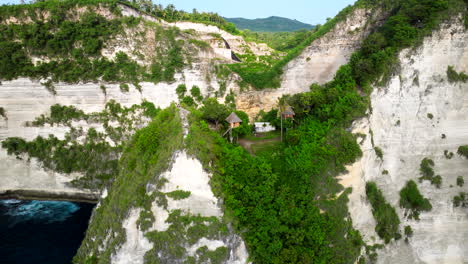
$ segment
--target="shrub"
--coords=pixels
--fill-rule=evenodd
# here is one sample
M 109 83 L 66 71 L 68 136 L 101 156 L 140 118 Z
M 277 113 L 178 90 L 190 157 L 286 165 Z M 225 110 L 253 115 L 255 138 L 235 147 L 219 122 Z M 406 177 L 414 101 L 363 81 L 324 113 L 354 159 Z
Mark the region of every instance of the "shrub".
M 382 160 L 383 160 L 383 152 L 381 148 L 377 146 L 373 148 L 375 149 L 374 150 L 377 156 Z
M 50 79 L 45 82 L 41 83 L 51 94 L 55 96 L 57 93 L 55 89 L 55 87 L 52 80 L 51 81 Z
M 454 207 L 467 207 L 468 205 L 468 194 L 464 192 L 460 192 L 459 195 L 454 197 L 453 199 L 453 203 Z
M 412 218 L 419 220 L 419 213 L 422 211 L 430 211 L 432 208 L 432 206 L 428 199 L 424 198 L 419 191 L 416 183 L 412 179 L 406 183 L 404 188 L 400 192 L 400 207 L 408 209 L 409 213 L 408 217 L 411 219 Z
M 448 159 L 452 159 L 454 155 L 454 153 L 452 152 L 448 152 L 448 150 L 444 150 L 444 156 Z
M 5 108 L 1 107 L 0 108 L 0 116 L 1 116 L 5 119 L 7 119 L 6 111 Z
M 125 83 L 121 84 L 120 83 L 119 87 L 121 91 L 121 92 L 125 93 L 129 92 L 129 85 Z
M 468 75 L 462 72 L 459 73 L 455 71 L 453 66 L 448 66 L 447 69 L 447 76 L 450 83 L 459 82 L 467 82 L 468 80 Z
M 195 105 L 195 102 L 191 96 L 184 96 L 182 100 L 182 102 L 184 105 L 191 106 Z
M 179 99 L 182 99 L 185 95 L 185 94 L 187 91 L 186 85 L 185 84 L 181 84 L 177 86 L 176 91 L 177 96 L 178 94 Z
M 100 88 L 104 95 L 107 95 L 107 89 L 105 85 L 100 85 Z
M 464 146 L 460 146 L 457 151 L 457 154 L 461 155 L 463 157 L 468 158 L 468 145 L 462 145 Z
M 397 238 L 400 236 L 399 231 L 399 227 L 400 221 L 396 212 L 394 208 L 388 203 L 386 201 L 383 195 L 374 182 L 366 182 L 366 194 L 369 201 L 371 203 L 373 215 L 377 223 L 375 230 L 379 236 L 386 242 L 384 243 L 389 243 L 392 238 Z
M 388 175 L 389 174 L 388 170 L 383 170 L 382 173 L 384 175 Z
M 462 187 L 464 184 L 464 178 L 462 176 L 458 176 L 456 180 L 456 182 L 457 186 Z
M 203 100 L 203 98 L 201 94 L 200 88 L 199 87 L 194 85 L 191 89 L 190 92 L 193 98 L 195 99 L 199 102 Z
M 428 113 L 427 116 L 429 119 L 433 119 L 434 117 L 432 113 Z
M 408 237 L 412 237 L 413 233 L 413 231 L 411 227 L 412 226 L 405 226 L 404 231 L 405 236 Z
M 167 195 L 167 196 L 175 200 L 180 200 L 185 199 L 189 197 L 190 197 L 191 193 L 190 191 L 176 190 L 177 191 L 173 191 L 165 194 Z

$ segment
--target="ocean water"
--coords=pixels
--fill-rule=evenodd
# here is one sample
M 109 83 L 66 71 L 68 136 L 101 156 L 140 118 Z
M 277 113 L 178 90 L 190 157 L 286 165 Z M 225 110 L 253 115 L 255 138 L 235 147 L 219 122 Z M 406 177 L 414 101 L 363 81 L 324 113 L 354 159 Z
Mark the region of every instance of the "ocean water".
M 80 245 L 85 233 L 94 204 L 66 202 L 60 201 L 40 201 L 0 200 L 0 264 L 66 264 L 70 263 Z

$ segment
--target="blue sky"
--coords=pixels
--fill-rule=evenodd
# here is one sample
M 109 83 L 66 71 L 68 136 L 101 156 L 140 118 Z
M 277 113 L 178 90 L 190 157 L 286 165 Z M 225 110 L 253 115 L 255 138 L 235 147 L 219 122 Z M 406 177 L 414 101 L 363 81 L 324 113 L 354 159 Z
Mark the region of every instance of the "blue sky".
M 280 16 L 295 19 L 307 23 L 313 24 L 324 23 L 327 17 L 333 17 L 342 9 L 348 5 L 353 3 L 357 0 L 266 0 L 176 0 L 153 0 L 153 2 L 166 6 L 168 4 L 174 4 L 177 9 L 182 9 L 186 11 L 190 11 L 194 8 L 200 11 L 205 11 L 216 12 L 223 16 L 228 17 L 261 18 L 272 16 Z M 0 4 L 11 3 L 19 3 L 19 0 L 0 0 Z

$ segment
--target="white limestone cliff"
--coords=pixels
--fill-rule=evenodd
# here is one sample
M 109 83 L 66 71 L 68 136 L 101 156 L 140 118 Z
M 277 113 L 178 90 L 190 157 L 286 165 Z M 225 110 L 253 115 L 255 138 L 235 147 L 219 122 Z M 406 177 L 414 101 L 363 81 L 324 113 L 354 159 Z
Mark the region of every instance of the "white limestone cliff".
M 367 134 L 366 138 L 362 145 L 363 157 L 356 163 L 348 167 L 349 173 L 342 176 L 342 184 L 353 189 L 348 206 L 355 226 L 369 243 L 382 243 L 374 231 L 375 224 L 365 192 L 365 181 L 375 181 L 390 204 L 396 208 L 402 223 L 401 228 L 409 224 L 415 233 L 408 243 L 402 240 L 393 242 L 378 252 L 378 263 L 468 263 L 468 211 L 464 208 L 454 208 L 452 201 L 454 196 L 468 191 L 468 186 L 458 187 L 455 182 L 458 175 L 466 177 L 468 170 L 468 161 L 456 154 L 457 148 L 468 143 L 468 84 L 460 82 L 450 83 L 447 78 L 447 66 L 453 66 L 459 72 L 468 72 L 468 34 L 460 18 L 456 21 L 450 24 L 444 24 L 418 48 L 404 50 L 399 56 L 401 68 L 388 84 L 383 87 L 375 88 L 371 96 L 372 110 L 368 117 L 354 123 L 353 132 Z M 421 213 L 420 221 L 405 219 L 404 212 L 399 206 L 399 192 L 409 179 L 417 182 L 421 193 L 432 202 L 433 210 Z M 442 187 L 438 189 L 427 181 L 418 182 L 420 164 L 426 156 L 435 161 L 434 173 L 442 175 Z M 383 150 L 383 162 L 378 158 L 373 149 L 370 130 L 372 131 L 374 144 Z M 452 159 L 445 158 L 444 150 L 455 153 Z M 382 174 L 382 170 L 388 170 L 388 175 Z M 429 113 L 433 115 L 432 119 L 428 117 Z

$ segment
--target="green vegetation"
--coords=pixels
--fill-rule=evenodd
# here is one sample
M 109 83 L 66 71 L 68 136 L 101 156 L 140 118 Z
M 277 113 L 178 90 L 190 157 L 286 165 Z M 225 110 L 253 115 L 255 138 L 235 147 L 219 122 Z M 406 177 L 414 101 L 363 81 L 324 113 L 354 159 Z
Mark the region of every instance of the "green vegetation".
M 305 30 L 301 30 L 293 32 L 277 32 L 273 33 L 269 32 L 252 32 L 246 29 L 243 33 L 245 39 L 249 41 L 253 41 L 259 43 L 265 43 L 272 48 L 278 51 L 286 52 L 294 48 L 299 45 L 305 40 L 312 35 L 314 31 Z
M 146 193 L 146 187 L 149 183 L 159 186 L 164 182 L 160 178 L 161 173 L 169 167 L 169 162 L 175 150 L 180 149 L 183 143 L 182 127 L 175 105 L 160 111 L 148 126 L 137 131 L 127 145 L 119 161 L 119 172 L 109 190 L 109 194 L 106 198 L 101 200 L 101 204 L 95 211 L 84 241 L 73 260 L 74 263 L 86 263 L 94 259 L 94 263 L 108 263 L 116 248 L 125 241 L 125 233 L 121 224 L 128 215 L 131 208 L 138 207 L 146 208 L 155 199 Z M 112 230 L 112 235 L 104 244 L 108 230 Z M 103 245 L 107 245 L 100 252 L 99 248 Z M 152 195 L 158 195 L 155 191 Z
M 117 173 L 118 167 L 118 158 L 129 135 L 133 132 L 134 128 L 142 120 L 141 111 L 143 116 L 152 117 L 159 111 L 152 103 L 144 102 L 140 105 L 134 105 L 128 109 L 117 103 L 110 101 L 102 112 L 87 114 L 73 106 L 62 106 L 57 104 L 50 107 L 50 116 L 42 115 L 30 123 L 34 126 L 42 126 L 46 124 L 55 125 L 67 125 L 70 130 L 62 141 L 53 135 L 45 138 L 40 136 L 29 142 L 17 137 L 8 138 L 2 141 L 2 147 L 6 149 L 9 155 L 14 155 L 21 160 L 26 153 L 28 158 L 37 158 L 45 168 L 63 173 L 81 172 L 84 176 L 72 183 L 76 186 L 93 189 L 97 189 L 108 183 Z M 83 129 L 71 126 L 71 121 L 83 120 L 93 123 L 103 123 L 105 133 L 97 132 L 93 127 L 84 132 Z M 111 126 L 109 122 L 118 122 L 118 126 Z M 114 144 L 110 144 L 108 140 L 112 140 Z M 77 139 L 84 136 L 84 140 Z
M 55 89 L 55 85 L 54 87 L 52 80 L 51 81 L 50 79 L 45 82 L 41 83 L 51 94 L 55 96 L 57 93 Z
M 248 30 L 256 32 L 291 32 L 303 29 L 309 30 L 313 28 L 313 26 L 309 24 L 303 23 L 299 21 L 281 17 L 272 16 L 267 18 L 250 19 L 240 18 L 226 18 L 227 21 L 233 23 L 238 28 L 242 30 Z
M 9 119 L 7 117 L 5 108 L 1 107 L 0 108 L 0 116 L 1 116 L 5 119 Z
M 375 230 L 380 237 L 388 244 L 394 237 L 396 239 L 400 237 L 399 228 L 400 221 L 396 212 L 394 208 L 388 203 L 386 201 L 382 193 L 378 188 L 375 182 L 366 182 L 366 194 L 368 199 L 372 206 L 372 212 L 375 219 L 377 223 Z
M 412 226 L 407 225 L 409 226 L 405 226 L 404 230 L 405 238 L 405 242 L 408 243 L 409 241 L 409 237 L 410 239 L 413 235 L 413 231 L 411 227 Z
M 175 200 L 180 200 L 185 199 L 189 197 L 190 197 L 191 193 L 190 191 L 177 190 L 169 193 L 166 193 L 167 196 Z
M 164 262 L 168 263 L 178 259 L 183 259 L 186 254 L 186 248 L 194 245 L 200 238 L 204 237 L 208 239 L 217 240 L 224 236 L 228 235 L 228 230 L 226 225 L 222 223 L 215 217 L 204 217 L 185 214 L 180 210 L 172 210 L 166 222 L 171 226 L 165 231 L 153 231 L 146 234 L 146 236 L 154 245 L 153 249 L 149 251 L 145 254 L 145 263 L 159 263 Z M 205 246 L 197 249 L 197 256 L 193 257 L 188 257 L 185 263 L 225 263 L 228 255 L 227 247 L 220 247 L 213 251 L 209 251 Z
M 468 159 L 468 145 L 462 145 L 464 146 L 460 146 L 457 151 L 457 155 L 458 153 L 459 155 Z
M 397 62 L 397 56 L 400 50 L 420 43 L 423 37 L 431 34 L 433 29 L 439 24 L 440 20 L 448 17 L 450 12 L 454 13 L 464 9 L 466 4 L 458 0 L 441 0 L 431 1 L 427 0 L 393 1 L 383 1 L 361 0 L 354 5 L 346 8 L 335 17 L 322 26 L 317 26 L 312 34 L 300 44 L 293 48 L 282 58 L 268 65 L 255 62 L 230 65 L 230 68 L 241 76 L 244 82 L 251 85 L 257 89 L 272 88 L 279 87 L 283 67 L 302 52 L 304 48 L 308 46 L 315 40 L 330 31 L 337 23 L 341 21 L 357 7 L 366 7 L 371 8 L 377 6 L 389 11 L 390 16 L 378 30 L 367 37 L 359 51 L 353 54 L 350 63 L 356 83 L 368 92 L 370 84 L 381 79 L 385 82 L 391 74 Z
M 231 145 L 216 132 L 209 129 L 208 124 L 202 119 L 207 114 L 203 107 L 200 111 L 192 111 L 190 132 L 187 138 L 187 146 L 190 153 L 197 156 L 203 163 L 205 167 L 213 173 L 211 183 L 214 193 L 225 201 L 225 217 L 231 221 L 237 230 L 243 230 L 243 237 L 246 242 L 252 260 L 256 263 L 317 262 L 354 263 L 358 256 L 363 243 L 359 233 L 353 229 L 346 207 L 348 190 L 344 190 L 333 176 L 344 170 L 344 164 L 352 162 L 361 155 L 354 136 L 335 126 L 315 120 L 313 116 L 298 120 L 299 124 L 297 128 L 289 130 L 285 138 L 285 142 L 268 151 L 269 155 L 252 156 L 240 147 Z
M 459 82 L 467 82 L 468 80 L 468 76 L 466 73 L 462 72 L 459 73 L 455 71 L 453 66 L 448 66 L 447 71 L 447 76 L 450 83 Z
M 454 197 L 453 199 L 453 203 L 454 207 L 468 207 L 468 194 L 464 192 L 460 192 L 459 195 Z
M 432 113 L 428 113 L 427 116 L 429 119 L 433 119 L 434 117 Z
M 174 74 L 181 69 L 189 59 L 189 54 L 183 50 L 184 40 L 179 39 L 182 33 L 176 28 L 172 27 L 166 28 L 154 23 L 144 22 L 139 18 L 122 16 L 117 7 L 118 1 L 107 0 L 83 1 L 68 0 L 64 1 L 51 0 L 46 3 L 36 3 L 28 5 L 0 6 L 0 18 L 5 19 L 11 16 L 21 16 L 25 20 L 30 19 L 35 23 L 11 24 L 0 24 L 0 75 L 2 79 L 10 80 L 22 76 L 38 79 L 51 78 L 44 84 L 51 93 L 55 94 L 52 82 L 63 81 L 69 83 L 75 83 L 81 81 L 92 81 L 125 82 L 136 84 L 135 88 L 141 91 L 138 81 L 167 82 L 174 81 Z M 124 28 L 130 28 L 142 25 L 155 28 L 155 39 L 158 43 L 150 66 L 142 66 L 122 52 L 118 52 L 112 60 L 101 56 L 101 51 L 105 46 L 107 41 L 114 39 L 117 35 L 126 35 Z M 108 19 L 98 14 L 94 11 L 98 3 L 113 12 L 116 18 Z M 74 13 L 77 6 L 86 6 L 86 12 L 79 15 L 80 19 L 75 21 L 66 18 Z M 48 60 L 33 64 L 30 56 L 46 57 Z M 45 20 L 40 12 L 50 12 L 51 19 Z M 126 91 L 125 84 L 122 90 Z M 188 44 L 201 44 L 192 42 Z
M 379 157 L 382 161 L 383 159 L 383 152 L 381 148 L 377 146 L 376 147 L 375 145 L 374 150 L 378 158 Z
M 252 85 L 255 89 L 276 88 L 280 86 L 280 77 L 283 72 L 283 67 L 288 63 L 295 58 L 308 46 L 315 40 L 326 34 L 328 32 L 339 22 L 346 18 L 347 15 L 353 11 L 353 7 L 349 6 L 343 10 L 333 19 L 329 21 L 323 26 L 317 26 L 314 33 L 307 38 L 294 48 L 290 49 L 286 55 L 273 63 L 265 64 L 253 62 L 234 64 L 229 65 L 230 68 L 241 76 L 244 83 Z
M 190 93 L 195 100 L 199 102 L 201 102 L 203 99 L 200 88 L 197 86 L 192 86 L 191 90 L 190 88 Z
M 195 9 L 190 13 L 181 10 L 177 10 L 175 6 L 171 4 L 167 5 L 164 9 L 162 5 L 154 4 L 154 5 L 145 1 L 138 1 L 136 5 L 134 1 L 133 2 L 127 1 L 127 4 L 135 7 L 145 11 L 152 15 L 165 20 L 169 22 L 184 21 L 188 21 L 207 24 L 210 25 L 214 25 L 228 32 L 236 35 L 240 34 L 235 25 L 232 23 L 227 22 L 224 18 L 215 13 L 209 12 L 200 12 Z
M 432 208 L 432 206 L 428 199 L 424 198 L 419 191 L 416 183 L 412 180 L 410 180 L 400 192 L 400 207 L 408 209 L 410 211 L 405 213 L 410 219 L 414 218 L 415 220 L 419 220 L 419 215 L 421 211 L 430 211 Z
M 129 91 L 129 85 L 125 83 L 121 84 L 120 83 L 119 87 L 121 91 L 121 92 L 126 93 L 130 92 Z
M 427 180 L 431 182 L 431 184 L 436 185 L 437 188 L 440 188 L 442 181 L 442 179 L 440 175 L 435 175 L 433 168 L 434 164 L 435 165 L 433 160 L 429 158 L 425 158 L 421 161 L 420 168 L 420 172 L 422 176 L 418 178 L 421 183 L 423 180 Z
M 179 99 L 182 99 L 185 95 L 185 94 L 187 91 L 186 85 L 185 84 L 181 84 L 177 86 L 176 90 L 176 94 L 177 94 Z
M 452 152 L 448 152 L 448 150 L 444 150 L 444 156 L 448 159 L 452 159 L 454 155 L 454 153 Z
M 464 178 L 462 176 L 458 176 L 456 180 L 456 182 L 457 186 L 462 187 L 463 187 L 464 183 Z

